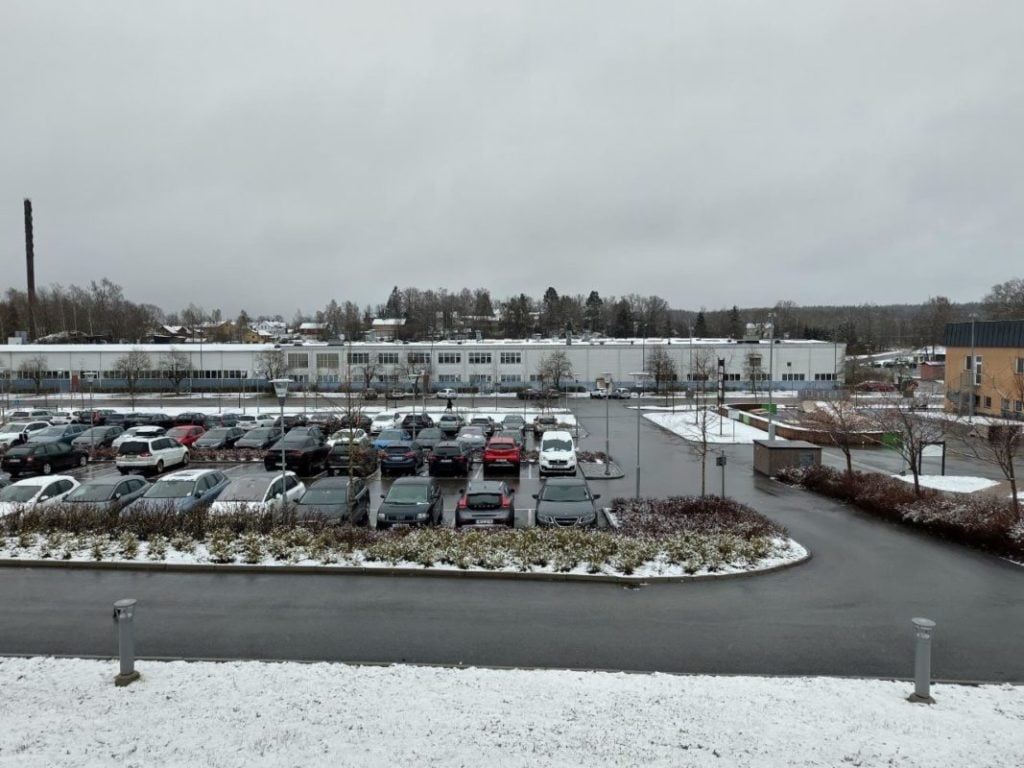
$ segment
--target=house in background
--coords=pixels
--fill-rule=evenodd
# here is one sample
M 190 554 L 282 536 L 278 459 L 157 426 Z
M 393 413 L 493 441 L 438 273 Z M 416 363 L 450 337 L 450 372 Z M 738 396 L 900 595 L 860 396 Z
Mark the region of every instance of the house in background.
M 945 333 L 946 361 L 946 409 L 965 415 L 970 414 L 1024 420 L 1024 319 L 1021 320 L 973 321 L 946 325 Z
M 377 341 L 394 341 L 399 335 L 406 322 L 404 318 L 376 318 L 372 320 L 371 328 Z

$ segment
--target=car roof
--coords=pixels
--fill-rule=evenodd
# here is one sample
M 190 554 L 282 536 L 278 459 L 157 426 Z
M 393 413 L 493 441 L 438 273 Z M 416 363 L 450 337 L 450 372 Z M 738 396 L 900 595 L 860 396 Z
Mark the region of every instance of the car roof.
M 210 473 L 217 472 L 220 470 L 208 469 L 202 469 L 198 470 L 186 470 L 174 472 L 157 479 L 156 482 L 168 480 L 189 481 L 194 481 Z
M 565 438 L 572 439 L 572 435 L 570 432 L 561 430 L 546 430 L 543 435 L 543 440 L 546 440 L 550 438 L 567 439 Z
M 582 485 L 587 486 L 588 484 L 586 478 L 574 477 L 550 477 L 542 481 L 546 484 L 560 486 L 575 486 Z
M 399 485 L 429 485 L 436 484 L 434 478 L 419 476 L 407 476 L 405 477 L 398 478 L 393 482 L 392 487 Z
M 80 481 L 69 475 L 47 475 L 28 478 L 14 482 L 12 485 L 23 486 L 41 486 L 57 480 L 73 480 L 76 484 Z
M 476 480 L 471 482 L 467 485 L 466 494 L 482 492 L 499 492 L 504 490 L 508 487 L 504 481 L 488 480 Z
M 310 483 L 308 487 L 325 488 L 348 488 L 349 478 L 345 476 L 336 476 L 334 477 L 325 477 Z

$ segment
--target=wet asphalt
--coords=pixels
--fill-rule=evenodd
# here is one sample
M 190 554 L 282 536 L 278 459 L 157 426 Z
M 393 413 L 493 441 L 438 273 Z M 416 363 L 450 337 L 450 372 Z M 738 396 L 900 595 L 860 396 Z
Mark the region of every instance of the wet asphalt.
M 729 674 L 910 676 L 913 672 L 911 617 L 924 616 L 937 621 L 932 664 L 935 678 L 1024 682 L 1024 659 L 1017 648 L 1024 633 L 1024 569 L 992 556 L 940 541 L 868 517 L 842 505 L 753 474 L 751 445 L 727 446 L 726 492 L 780 523 L 813 554 L 813 560 L 791 569 L 757 577 L 677 584 L 650 584 L 636 588 L 605 584 L 366 576 L 146 573 L 18 568 L 0 568 L 0 652 L 111 655 L 116 648 L 109 606 L 120 597 L 138 598 L 138 654 L 153 657 L 286 659 L 614 669 Z M 700 466 L 684 440 L 640 420 L 641 495 L 660 496 L 700 493 Z M 608 407 L 611 453 L 626 473 L 623 479 L 592 481 L 605 500 L 635 493 L 637 419 L 626 403 L 611 402 Z M 581 399 L 571 401 L 585 429 L 582 450 L 605 450 L 605 404 Z M 513 481 L 521 503 L 540 483 L 529 476 Z M 891 454 L 861 451 L 857 459 L 868 465 L 891 462 Z M 722 476 L 711 457 L 707 474 L 708 491 L 718 493 Z M 447 512 L 463 482 L 445 481 Z M 990 469 L 974 465 L 970 474 L 993 475 Z M 259 464 L 230 471 L 263 471 Z M 829 464 L 841 458 L 827 450 Z

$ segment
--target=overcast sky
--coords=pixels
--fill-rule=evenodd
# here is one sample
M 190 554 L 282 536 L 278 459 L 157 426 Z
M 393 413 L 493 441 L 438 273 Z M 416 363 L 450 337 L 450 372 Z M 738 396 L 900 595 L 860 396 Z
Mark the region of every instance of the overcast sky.
M 993 284 L 1024 275 L 1024 3 L 1019 0 L 778 1 L 427 2 L 56 2 L 1 0 L 0 16 L 0 250 L 7 285 L 24 286 L 23 197 L 31 197 L 35 208 L 37 284 L 82 284 L 106 276 L 124 286 L 127 297 L 175 310 L 191 302 L 233 313 L 314 311 L 331 299 L 383 304 L 392 285 L 437 288 L 487 287 L 498 299 L 521 291 L 539 297 L 549 284 L 562 293 L 659 294 L 677 308 L 806 304 L 920 302 L 939 294 L 960 302 L 980 299 Z

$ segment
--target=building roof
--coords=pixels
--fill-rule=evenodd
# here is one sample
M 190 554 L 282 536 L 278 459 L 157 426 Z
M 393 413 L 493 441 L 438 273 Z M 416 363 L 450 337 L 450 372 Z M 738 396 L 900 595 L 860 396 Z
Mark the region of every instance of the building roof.
M 946 347 L 969 348 L 1024 348 L 1024 318 L 1014 320 L 980 321 L 947 324 L 945 328 L 944 340 Z

